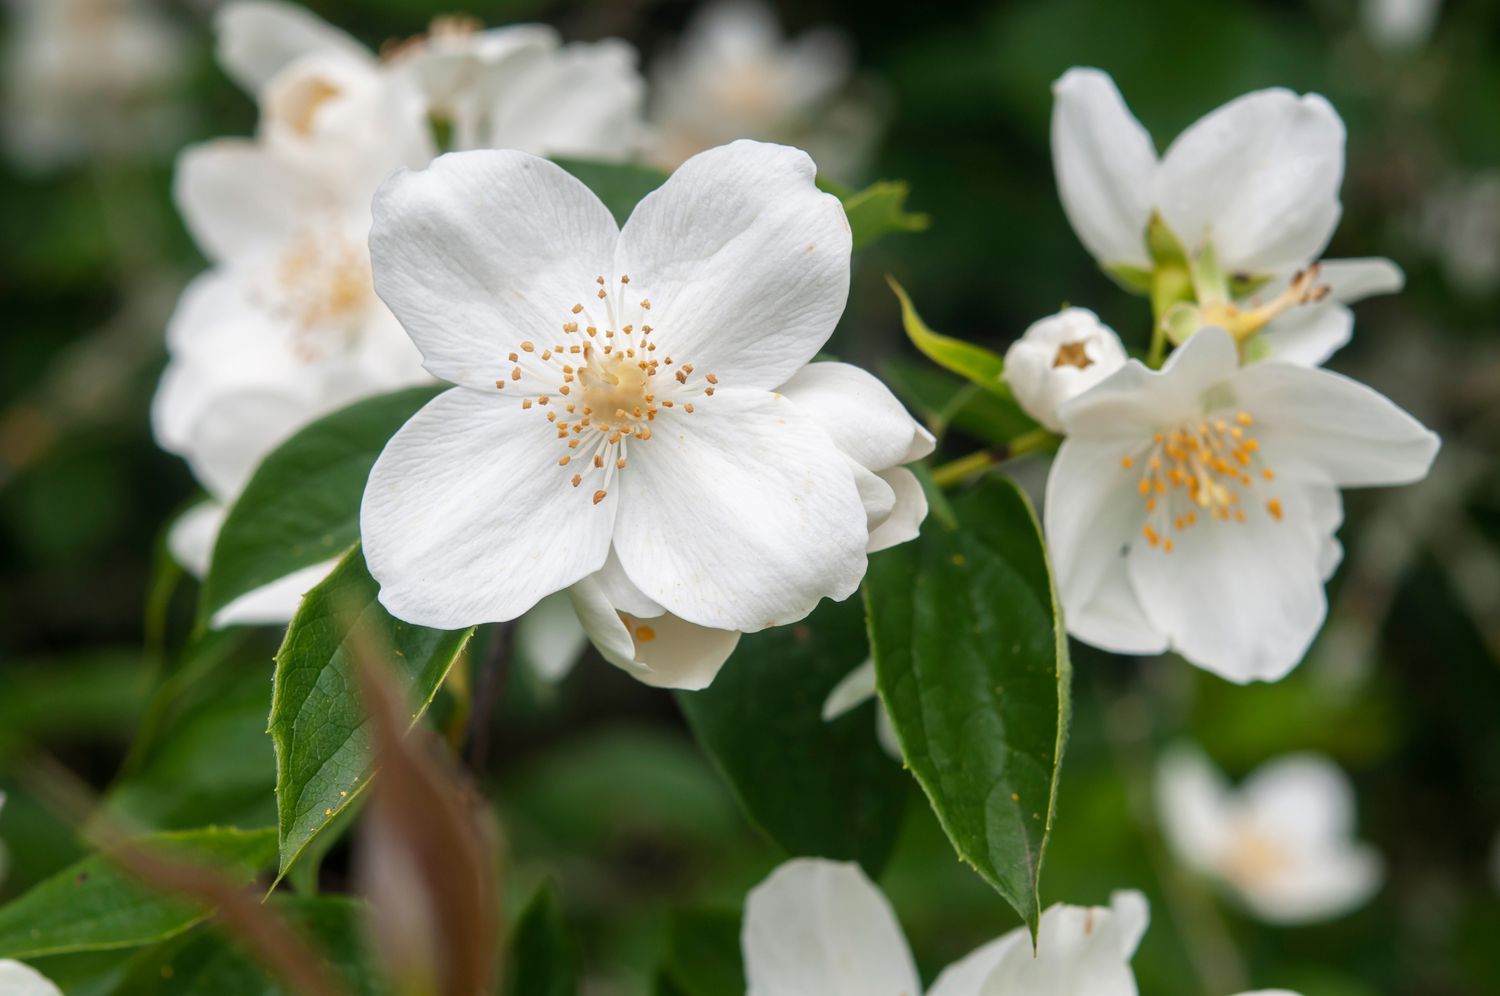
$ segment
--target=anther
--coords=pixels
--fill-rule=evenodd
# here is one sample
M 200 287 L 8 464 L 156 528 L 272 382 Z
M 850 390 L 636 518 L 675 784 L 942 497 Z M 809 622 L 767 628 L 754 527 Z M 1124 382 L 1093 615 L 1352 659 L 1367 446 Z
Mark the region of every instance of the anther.
M 605 490 L 599 490 L 594 493 L 592 501 L 594 505 L 598 504 L 606 497 L 607 493 Z

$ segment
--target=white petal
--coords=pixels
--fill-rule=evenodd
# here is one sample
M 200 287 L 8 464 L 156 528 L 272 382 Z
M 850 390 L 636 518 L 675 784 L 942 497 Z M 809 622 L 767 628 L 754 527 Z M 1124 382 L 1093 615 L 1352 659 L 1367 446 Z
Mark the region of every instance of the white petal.
M 795 859 L 782 865 L 748 895 L 741 935 L 747 983 L 747 996 L 918 996 L 922 989 L 906 942 L 889 903 L 856 865 L 813 859 Z
M 1281 757 L 1260 767 L 1240 787 L 1239 794 L 1255 824 L 1275 833 L 1280 838 L 1308 846 L 1347 841 L 1355 829 L 1355 798 L 1353 788 L 1344 772 L 1330 758 L 1310 753 L 1300 753 Z
M 617 160 L 628 157 L 640 143 L 644 126 L 642 120 L 645 86 L 637 68 L 638 55 L 632 46 L 616 38 L 589 44 L 573 43 L 532 64 L 499 89 L 490 108 L 490 141 L 495 147 L 513 148 L 541 155 Z
M 1339 848 L 1328 848 L 1300 856 L 1301 860 L 1287 867 L 1284 872 L 1253 883 L 1243 883 L 1237 895 L 1260 919 L 1276 924 L 1295 925 L 1326 920 L 1343 915 L 1364 905 L 1379 889 L 1383 880 L 1383 862 L 1379 853 L 1367 845 L 1350 844 Z
M 1398 293 L 1404 288 L 1405 276 L 1400 267 L 1389 259 L 1378 257 L 1365 258 L 1333 259 L 1321 261 L 1318 282 L 1330 287 L 1332 297 L 1340 302 L 1353 303 L 1372 296 Z
M 922 430 L 889 389 L 871 374 L 855 366 L 837 362 L 815 362 L 801 369 L 777 390 L 812 416 L 840 449 L 867 469 L 878 472 L 905 462 Z
M 1054 104 L 1051 127 L 1052 153 L 1059 191 L 1068 220 L 1089 252 L 1103 265 L 1152 266 L 1144 238 L 1152 210 L 1152 181 L 1158 163 L 1151 137 L 1131 113 L 1110 77 L 1097 69 L 1073 68 L 1053 84 Z
M 1022 408 L 1045 427 L 1055 432 L 1063 430 L 1057 414 L 1061 405 L 1098 384 L 1125 365 L 1127 354 L 1116 333 L 1102 323 L 1091 310 L 1076 307 L 1067 309 L 1032 324 L 1005 354 L 1003 376 Z M 1080 368 L 1065 350 L 1081 350 L 1087 365 Z
M 1249 93 L 1211 112 L 1180 135 L 1163 155 L 1153 199 L 1168 225 L 1191 250 L 1211 240 L 1225 269 L 1253 274 L 1278 273 L 1304 264 L 1320 255 L 1340 217 L 1339 189 L 1344 172 L 1344 124 L 1324 98 L 1275 89 Z
M 0 991 L 7 996 L 62 996 L 61 990 L 48 979 L 35 970 L 19 961 L 9 960 L 0 960 Z
M 581 581 L 568 590 L 574 608 L 587 634 L 605 659 L 644 683 L 659 687 L 696 691 L 708 687 L 737 644 L 740 633 L 698 626 L 667 613 L 645 620 L 620 612 L 605 596 L 597 574 Z
M 210 624 L 216 629 L 237 625 L 281 625 L 290 621 L 299 607 L 303 596 L 325 578 L 338 563 L 336 559 L 307 567 L 238 597 L 215 613 Z
M 846 456 L 845 459 L 855 482 L 866 514 L 866 528 L 872 536 L 889 518 L 894 510 L 896 501 L 894 490 L 885 479 L 867 470 Z
M 1331 298 L 1324 301 L 1298 308 L 1273 320 L 1260 334 L 1269 349 L 1271 359 L 1306 366 L 1319 366 L 1351 339 L 1355 317 L 1347 306 Z
M 555 164 L 520 152 L 489 150 L 447 154 L 422 171 L 397 173 L 376 193 L 370 241 L 376 288 L 421 349 L 428 371 L 451 382 L 493 391 L 495 380 L 511 372 L 505 356 L 523 341 L 547 339 L 573 318 L 570 309 L 596 291 L 595 277 L 610 274 L 617 227 L 609 212 L 587 187 Z
M 822 708 L 821 717 L 825 722 L 834 720 L 876 696 L 876 674 L 873 660 L 867 660 L 845 675 L 829 694 Z
M 1031 996 L 1136 996 L 1138 991 L 1129 962 L 1147 926 L 1150 914 L 1143 894 L 1132 890 L 1113 893 L 1110 907 L 1082 907 L 1056 903 L 1044 913 L 1039 927 L 1035 956 L 1027 943 L 1012 946 L 992 969 L 982 991 L 987 996 L 1016 993 Z
M 937 978 L 926 996 L 985 996 L 987 981 L 1001 963 L 1013 956 L 1016 948 L 1030 948 L 1030 938 L 1026 929 L 1015 929 L 980 947 L 944 969 Z
M 1139 533 L 1143 514 L 1135 490 L 1135 480 L 1120 468 L 1122 452 L 1117 444 L 1071 435 L 1062 445 L 1049 471 L 1044 509 L 1045 531 L 1068 632 L 1087 643 L 1119 653 L 1151 654 L 1165 651 L 1167 639 L 1151 622 L 1138 599 L 1128 573 L 1126 551 Z
M 1262 363 L 1249 366 L 1235 379 L 1234 388 L 1242 404 L 1256 416 L 1262 445 L 1275 448 L 1273 466 L 1278 474 L 1287 473 L 1348 487 L 1405 484 L 1424 478 L 1440 446 L 1439 438 L 1381 394 L 1364 385 L 1331 371 L 1278 363 Z
M 830 336 L 843 311 L 849 288 L 851 233 L 840 201 L 816 189 L 814 162 L 798 149 L 740 140 L 688 159 L 660 189 L 642 199 L 622 231 L 617 256 L 617 272 L 629 274 L 652 303 L 658 343 L 672 355 L 739 388 L 776 389 L 809 362 Z
M 309 53 L 335 51 L 347 56 L 373 62 L 370 52 L 347 34 L 323 21 L 302 6 L 271 0 L 241 0 L 225 5 L 216 16 L 217 57 L 227 73 L 248 93 L 258 94 L 267 82 L 290 63 Z
M 192 235 L 207 256 L 216 261 L 242 258 L 280 246 L 308 221 L 311 215 L 330 206 L 331 194 L 307 173 L 252 142 L 235 139 L 220 139 L 188 147 L 178 158 L 173 194 L 178 207 Z
M 172 523 L 167 536 L 167 548 L 175 561 L 200 580 L 207 574 L 218 532 L 228 511 L 226 506 L 212 499 L 199 503 L 186 510 Z
M 563 680 L 574 667 L 588 640 L 567 592 L 557 592 L 542 599 L 519 619 L 516 625 L 516 645 L 522 659 L 542 681 L 552 684 Z
M 559 462 L 554 427 L 534 411 L 523 411 L 517 401 L 462 388 L 446 392 L 424 406 L 389 442 L 373 467 L 361 507 L 361 533 L 370 573 L 381 583 L 380 601 L 396 617 L 413 624 L 449 629 L 516 618 L 546 595 L 569 586 L 604 566 L 617 507 L 614 494 L 595 505 L 587 489 L 573 488 Z
M 904 467 L 894 467 L 877 475 L 891 488 L 896 501 L 889 514 L 879 526 L 870 532 L 867 552 L 874 553 L 916 538 L 928 511 L 928 504 L 924 490 L 915 475 Z
M 1202 416 L 1204 391 L 1233 376 L 1239 368 L 1238 352 L 1232 338 L 1219 327 L 1203 328 L 1172 353 L 1160 371 L 1152 371 L 1134 359 L 1088 391 L 1058 408 L 1058 418 L 1067 435 L 1086 435 L 1097 439 L 1116 438 L 1137 443 L 1150 438 L 1150 434 Z
M 1214 869 L 1224 847 L 1234 814 L 1230 808 L 1229 786 L 1222 775 L 1201 751 L 1188 745 L 1177 745 L 1165 751 L 1158 764 L 1156 776 L 1156 801 L 1158 817 L 1162 831 L 1178 860 L 1200 873 Z
M 631 447 L 629 468 L 617 480 L 621 512 L 614 544 L 628 576 L 649 597 L 684 619 L 714 628 L 749 632 L 802 619 L 823 597 L 841 600 L 855 591 L 866 567 L 866 516 L 848 464 L 823 432 L 790 401 L 782 396 L 743 390 L 721 390 L 690 415 L 679 411 L 657 419 L 651 440 Z
M 1173 649 L 1195 664 L 1236 683 L 1279 680 L 1300 662 L 1326 615 L 1326 603 L 1318 560 L 1321 543 L 1302 493 L 1293 487 L 1280 493 L 1284 519 L 1278 521 L 1260 505 L 1248 505 L 1245 522 L 1204 521 L 1194 528 L 1174 533 L 1175 546 L 1171 554 L 1137 539 L 1128 558 L 1128 571 L 1145 611 L 1157 630 L 1167 635 Z
M 628 577 L 615 550 L 612 548 L 603 568 L 592 577 L 600 585 L 602 593 L 616 609 L 640 618 L 652 618 L 664 613 L 665 609 L 645 595 Z

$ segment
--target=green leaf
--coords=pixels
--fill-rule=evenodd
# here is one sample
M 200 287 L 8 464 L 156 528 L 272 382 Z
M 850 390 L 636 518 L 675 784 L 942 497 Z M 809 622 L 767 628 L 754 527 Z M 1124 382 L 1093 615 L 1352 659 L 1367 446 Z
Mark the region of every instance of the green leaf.
M 164 896 L 143 886 L 103 855 L 94 855 L 49 878 L 0 909 L 0 958 L 33 958 L 45 955 L 136 946 L 167 939 L 204 919 L 211 912 L 191 902 Z M 275 833 L 270 829 L 245 831 L 229 828 L 209 828 L 142 838 L 139 843 L 172 858 L 215 868 L 235 881 L 248 884 L 275 859 Z
M 1037 428 L 1037 423 L 1010 398 L 1002 397 L 957 378 L 945 371 L 919 361 L 891 361 L 881 366 L 882 376 L 896 394 L 919 414 L 930 430 L 940 437 L 951 427 L 984 442 L 997 446 L 1008 445 L 1014 438 Z
M 930 215 L 909 212 L 904 208 L 911 189 L 906 181 L 879 181 L 860 191 L 841 197 L 853 234 L 853 251 L 857 252 L 888 234 L 922 232 L 930 226 Z
M 613 163 L 557 158 L 555 162 L 584 183 L 608 207 L 618 223 L 623 226 L 639 201 L 662 184 L 666 178 L 666 174 L 647 166 L 623 163 Z
M 987 391 L 1009 400 L 1012 394 L 1003 379 L 1003 361 L 1002 357 L 980 346 L 934 332 L 927 327 L 916 311 L 908 295 L 898 282 L 888 276 L 888 282 L 901 304 L 903 326 L 912 342 L 925 355 L 939 365 L 963 377 Z
M 879 691 L 890 712 L 905 757 L 961 859 L 972 866 L 1036 929 L 1040 914 L 1038 881 L 1055 811 L 1058 776 L 1068 727 L 1071 671 L 1064 632 L 1040 532 L 1029 502 L 1013 482 L 993 477 L 953 501 L 954 526 L 930 519 L 920 539 L 873 556 L 865 584 Z
M 517 922 L 511 938 L 508 973 L 509 982 L 505 990 L 511 996 L 576 996 L 578 989 L 575 959 L 554 887 L 551 882 L 545 882 L 524 909 Z
M 364 788 L 373 755 L 372 739 L 359 697 L 353 657 L 359 646 L 387 655 L 393 672 L 408 684 L 414 724 L 429 705 L 474 630 L 442 631 L 402 623 L 389 615 L 377 600 L 378 584 L 369 574 L 360 548 L 355 546 L 326 579 L 308 593 L 292 621 L 276 660 L 269 730 L 275 748 L 280 868 L 283 876 L 301 852 Z
M 673 912 L 668 923 L 667 948 L 660 974 L 669 991 L 679 992 L 686 996 L 743 996 L 746 983 L 740 943 L 741 915 L 736 911 L 683 910 Z
M 710 688 L 676 695 L 697 739 L 732 787 L 751 820 L 789 854 L 858 861 L 874 876 L 891 854 L 909 795 L 909 782 L 896 762 L 877 745 L 874 700 L 830 722 L 823 721 L 822 708 L 830 692 L 848 673 L 868 658 L 860 604 L 852 599 L 842 603 L 825 602 L 802 623 L 746 635 Z
M 202 928 L 166 944 L 141 953 L 133 960 L 128 976 L 115 992 L 135 996 L 204 996 L 212 993 L 239 996 L 298 996 L 269 977 L 258 963 L 222 933 Z M 366 945 L 365 904 L 360 900 L 343 897 L 277 897 L 270 902 L 323 957 L 351 996 L 378 996 L 389 991 Z
M 357 540 L 360 502 L 371 467 L 388 440 L 422 406 L 439 392 L 438 386 L 422 386 L 361 401 L 310 424 L 282 444 L 262 461 L 228 514 L 218 536 L 200 601 L 200 614 L 206 621 L 238 597 L 303 568 L 335 558 Z

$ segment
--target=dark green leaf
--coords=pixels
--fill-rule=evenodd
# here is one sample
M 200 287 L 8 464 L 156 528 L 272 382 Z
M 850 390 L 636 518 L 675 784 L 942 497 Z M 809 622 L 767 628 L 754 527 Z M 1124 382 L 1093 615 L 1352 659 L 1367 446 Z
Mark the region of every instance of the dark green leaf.
M 667 175 L 650 167 L 625 163 L 611 163 L 559 158 L 554 161 L 589 187 L 610 210 L 619 224 L 623 226 L 638 202 L 665 181 Z
M 853 238 L 853 251 L 859 251 L 887 234 L 922 232 L 930 226 L 931 218 L 925 214 L 908 212 L 905 208 L 910 191 L 909 184 L 903 181 L 879 181 L 864 189 L 841 198 L 851 227 Z
M 687 996 L 744 996 L 746 982 L 740 943 L 741 917 L 739 912 L 692 910 L 674 912 L 669 920 L 666 956 L 661 974 L 669 989 Z
M 0 910 L 0 958 L 30 958 L 45 955 L 143 945 L 171 937 L 205 918 L 209 912 L 192 903 L 163 896 L 144 887 L 102 855 L 95 855 L 47 879 Z M 139 843 L 172 858 L 214 868 L 236 881 L 247 884 L 275 859 L 275 834 L 271 829 L 248 831 L 226 828 L 210 828 L 143 838 Z
M 977 439 L 998 446 L 1007 444 L 1014 438 L 1035 429 L 1038 425 L 1011 399 L 998 396 L 923 362 L 892 361 L 882 366 L 881 371 L 888 384 L 907 404 L 919 414 L 934 433 L 941 436 L 951 427 Z
M 391 436 L 441 388 L 425 385 L 361 401 L 312 423 L 291 437 L 264 459 L 229 512 L 217 538 L 210 570 L 202 591 L 200 614 L 206 619 L 245 594 L 296 571 L 336 557 L 358 539 L 359 504 L 371 467 Z
M 1038 879 L 1055 809 L 1058 773 L 1067 732 L 1071 667 L 1042 539 L 1028 500 L 1011 481 L 992 477 L 952 503 L 956 526 L 930 519 L 920 539 L 873 556 L 865 587 L 880 693 L 889 710 L 906 759 L 959 855 L 1006 898 L 1035 930 L 1040 914 Z
M 1003 358 L 981 346 L 934 332 L 926 326 L 916 311 L 909 297 L 899 283 L 888 277 L 888 281 L 900 303 L 904 328 L 912 342 L 925 355 L 939 365 L 958 374 L 986 391 L 1009 400 L 1012 394 L 1003 378 Z
M 360 701 L 354 668 L 355 642 L 362 641 L 372 652 L 386 655 L 394 673 L 407 684 L 414 722 L 425 711 L 474 630 L 438 631 L 403 623 L 390 616 L 377 601 L 378 585 L 369 574 L 358 546 L 346 555 L 337 568 L 305 597 L 277 655 L 269 731 L 276 751 L 276 783 L 281 874 L 285 873 L 305 846 L 363 789 L 373 755 L 372 739 Z
M 822 706 L 837 683 L 868 657 L 860 604 L 852 599 L 843 603 L 825 602 L 803 623 L 747 635 L 709 689 L 676 695 L 696 736 L 734 789 L 751 820 L 790 854 L 859 861 L 873 875 L 878 874 L 893 848 L 908 796 L 908 781 L 898 765 L 878 747 L 873 700 L 828 723 L 822 719 Z
M 541 887 L 520 915 L 513 932 L 510 946 L 507 993 L 511 996 L 576 996 L 578 985 L 574 953 L 569 940 L 554 886 L 549 881 Z

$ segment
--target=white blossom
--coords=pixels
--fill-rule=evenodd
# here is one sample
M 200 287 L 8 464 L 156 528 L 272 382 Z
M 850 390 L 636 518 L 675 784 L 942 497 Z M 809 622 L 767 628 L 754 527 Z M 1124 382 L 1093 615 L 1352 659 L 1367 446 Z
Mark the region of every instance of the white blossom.
M 1062 404 L 1103 380 L 1126 363 L 1127 356 L 1118 336 L 1087 309 L 1072 307 L 1034 323 L 1007 351 L 1004 362 L 1004 377 L 1020 406 L 1043 426 L 1055 432 L 1061 429 L 1056 412 Z
M 871 95 L 861 93 L 854 80 L 852 54 L 848 38 L 834 29 L 815 29 L 791 41 L 785 38 L 774 11 L 761 0 L 716 0 L 699 10 L 674 50 L 660 57 L 653 67 L 651 119 L 654 135 L 647 153 L 663 168 L 672 168 L 698 152 L 741 138 L 786 142 L 806 148 L 824 173 L 849 181 L 860 172 L 880 129 L 881 115 Z
M 515 151 L 444 155 L 425 171 L 399 173 L 377 194 L 371 241 L 377 288 L 422 351 L 428 371 L 458 386 L 426 405 L 390 442 L 373 469 L 360 516 L 366 556 L 386 607 L 400 619 L 444 629 L 515 618 L 549 593 L 568 589 L 585 629 L 606 658 L 646 681 L 683 688 L 707 685 L 742 633 L 801 619 L 824 597 L 843 599 L 857 589 L 870 550 L 913 537 L 926 509 L 919 485 L 901 465 L 930 452 L 932 440 L 873 376 L 841 363 L 809 363 L 834 329 L 848 294 L 851 235 L 839 201 L 815 189 L 809 157 L 786 147 L 740 142 L 696 156 L 640 203 L 623 229 L 587 187 L 552 163 Z
M 1174 853 L 1183 864 L 1218 881 L 1255 916 L 1272 923 L 1295 924 L 1330 919 L 1364 905 L 1381 886 L 1383 862 L 1374 848 L 1354 840 L 1355 797 L 1346 775 L 1329 759 L 1315 754 L 1292 754 L 1265 764 L 1234 790 L 1199 750 L 1181 745 L 1162 756 L 1157 777 L 1157 802 L 1161 826 Z
M 1339 190 L 1344 170 L 1345 129 L 1340 118 L 1325 98 L 1277 89 L 1259 90 L 1231 101 L 1187 128 L 1159 158 L 1149 134 L 1130 112 L 1110 77 L 1097 69 L 1074 68 L 1054 83 L 1052 146 L 1057 183 L 1067 217 L 1084 244 L 1106 270 L 1150 273 L 1156 265 L 1146 236 L 1153 217 L 1158 218 L 1206 272 L 1260 286 L 1246 299 L 1199 300 L 1206 307 L 1205 324 L 1220 324 L 1241 338 L 1262 330 L 1271 355 L 1292 362 L 1318 364 L 1347 341 L 1353 326 L 1347 303 L 1401 288 L 1401 271 L 1387 259 L 1325 262 L 1321 282 L 1309 282 L 1294 295 L 1280 294 L 1322 254 L 1341 216 Z
M 13 960 L 0 960 L 0 992 L 8 996 L 62 996 L 61 990 L 43 975 L 24 963 Z
M 72 164 L 89 156 L 139 152 L 169 143 L 175 131 L 175 114 L 162 98 L 184 64 L 182 38 L 149 0 L 17 0 L 11 4 L 4 61 L 4 127 L 0 130 L 13 157 L 33 169 L 44 170 Z
M 1327 612 L 1323 586 L 1342 556 L 1334 534 L 1343 519 L 1339 488 L 1407 483 L 1424 477 L 1440 445 L 1437 437 L 1379 393 L 1333 372 L 1285 363 L 1240 364 L 1232 337 L 1216 327 L 1196 334 L 1157 372 L 1134 360 L 1100 384 L 1062 407 L 1059 418 L 1067 435 L 1049 473 L 1045 505 L 1045 529 L 1069 633 L 1095 646 L 1121 653 L 1154 654 L 1171 650 L 1231 681 L 1278 680 L 1299 662 Z

